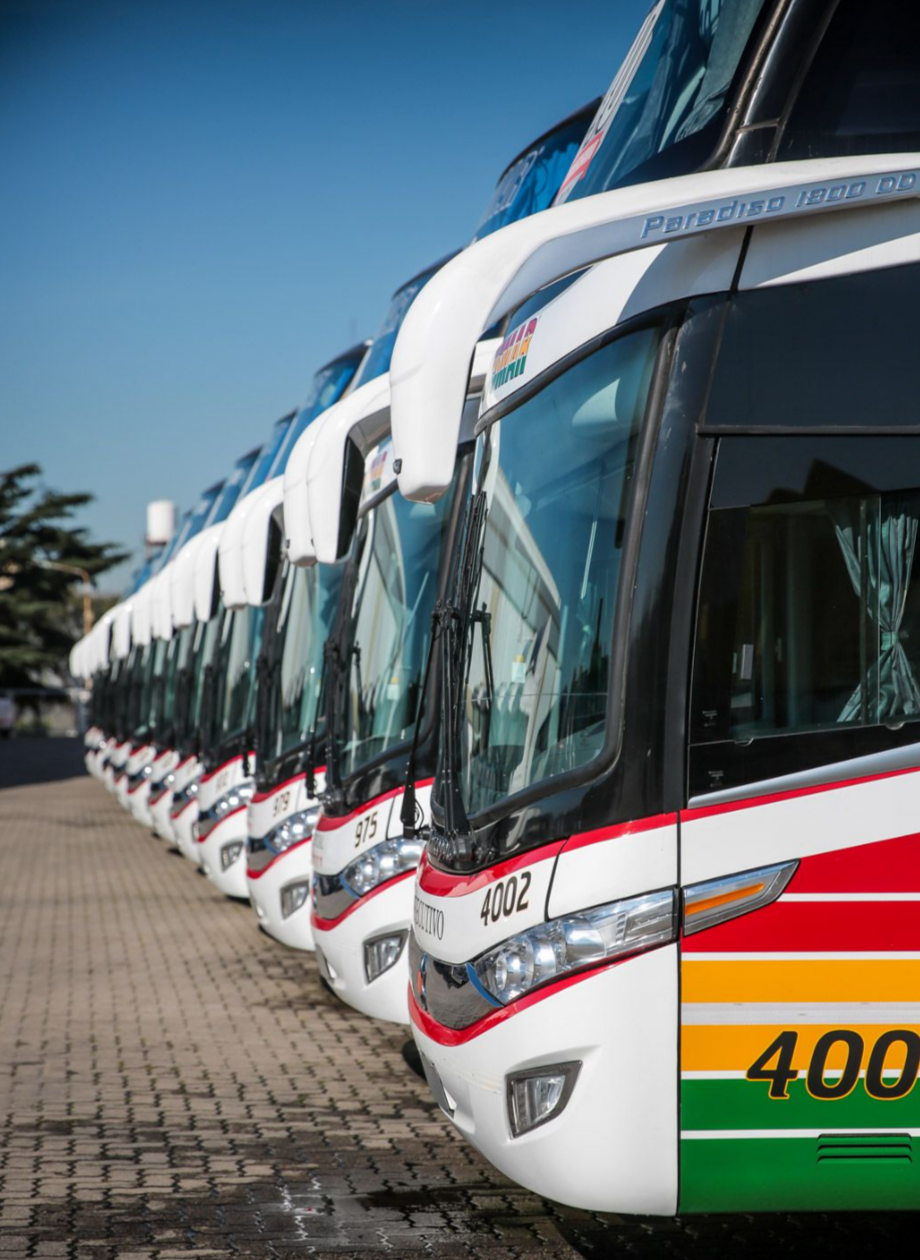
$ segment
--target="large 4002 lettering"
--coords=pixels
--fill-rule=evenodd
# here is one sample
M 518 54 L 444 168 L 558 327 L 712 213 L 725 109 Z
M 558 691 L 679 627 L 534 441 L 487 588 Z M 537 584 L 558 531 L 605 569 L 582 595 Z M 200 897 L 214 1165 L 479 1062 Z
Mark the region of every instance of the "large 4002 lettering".
M 815 1043 L 805 1076 L 806 1090 L 815 1099 L 832 1101 L 848 1097 L 858 1084 L 866 1047 L 863 1036 L 855 1030 L 833 1029 L 821 1035 Z M 893 1100 L 906 1097 L 916 1085 L 920 1068 L 920 1034 L 910 1029 L 888 1029 L 880 1034 L 871 1047 L 864 1077 L 864 1086 L 870 1096 L 879 1100 Z M 788 1084 L 802 1075 L 793 1065 L 799 1034 L 796 1030 L 783 1030 L 746 1071 L 746 1080 L 770 1083 L 769 1098 L 777 1100 L 789 1099 Z M 831 1052 L 838 1044 L 844 1048 L 843 1068 L 828 1078 L 827 1062 Z M 886 1068 L 890 1053 L 897 1047 L 903 1047 L 904 1056 L 901 1068 Z

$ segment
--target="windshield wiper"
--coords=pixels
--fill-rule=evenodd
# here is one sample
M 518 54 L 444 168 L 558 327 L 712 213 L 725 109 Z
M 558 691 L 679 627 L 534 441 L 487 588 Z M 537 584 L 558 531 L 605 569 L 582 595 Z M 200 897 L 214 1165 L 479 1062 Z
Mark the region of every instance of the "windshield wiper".
M 491 644 L 491 625 L 492 615 L 487 610 L 486 602 L 483 602 L 481 608 L 474 611 L 471 618 L 473 624 L 481 624 L 482 643 L 486 690 L 486 706 L 483 715 L 483 720 L 481 736 L 482 748 L 488 748 L 490 736 L 491 722 L 494 700 L 494 683 L 493 662 Z
M 209 661 L 203 668 L 201 684 L 202 688 L 202 697 L 199 712 L 199 719 L 195 735 L 199 758 L 210 750 L 211 727 L 213 719 L 216 667 Z
M 329 645 L 328 639 L 324 645 L 323 657 L 318 686 L 318 692 L 310 732 L 304 744 L 305 754 L 301 759 L 301 764 L 305 772 L 306 784 L 308 797 L 312 800 L 316 798 L 316 745 L 319 722 L 319 716 L 323 709 L 327 671 L 327 649 Z
M 463 549 L 456 586 L 457 602 L 437 600 L 432 612 L 432 634 L 423 686 L 420 696 L 400 818 L 407 838 L 415 837 L 418 824 L 418 814 L 415 795 L 415 761 L 421 726 L 422 706 L 427 693 L 429 675 L 436 641 L 440 640 L 442 750 L 441 765 L 441 798 L 445 822 L 446 837 L 455 849 L 472 850 L 472 833 L 459 785 L 457 747 L 457 728 L 460 716 L 456 697 L 465 656 L 460 629 L 467 624 L 470 601 L 477 582 L 482 556 L 480 541 L 486 513 L 486 496 L 480 492 L 468 505 Z
M 338 704 L 342 670 L 342 652 L 335 638 L 326 641 L 324 648 L 324 663 L 326 698 L 326 795 L 331 806 L 341 804 L 343 796 L 339 771 L 339 755 L 336 714 Z
M 429 644 L 422 684 L 419 694 L 414 721 L 413 737 L 407 764 L 406 779 L 400 816 L 405 838 L 412 839 L 416 837 L 423 822 L 423 814 L 417 803 L 415 790 L 416 762 L 421 726 L 421 720 L 428 691 L 428 687 L 435 647 L 440 631 L 441 600 L 436 602 L 431 615 L 431 638 Z

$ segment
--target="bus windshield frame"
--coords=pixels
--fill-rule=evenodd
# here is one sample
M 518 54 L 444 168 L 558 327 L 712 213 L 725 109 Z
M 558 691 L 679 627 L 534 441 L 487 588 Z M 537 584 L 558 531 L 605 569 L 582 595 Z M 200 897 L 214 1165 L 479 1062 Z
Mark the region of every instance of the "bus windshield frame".
M 203 743 L 206 760 L 222 759 L 224 751 L 244 738 L 251 727 L 256 688 L 255 682 L 265 608 L 247 605 L 240 610 L 223 609 L 212 657 L 213 711 Z
M 333 630 L 345 565 L 339 564 L 307 567 L 284 566 L 279 575 L 279 591 L 269 605 L 277 603 L 277 620 L 263 633 L 263 662 L 256 700 L 260 781 L 273 782 L 275 768 L 307 747 L 320 715 L 324 644 Z
M 642 514 L 637 487 L 643 489 L 653 450 L 648 436 L 667 359 L 674 312 L 661 310 L 631 321 L 573 355 L 547 380 L 493 407 L 479 419 L 473 485 L 451 599 L 456 628 L 442 648 L 441 735 L 429 850 L 435 861 L 449 867 L 475 868 L 495 859 L 495 843 L 505 847 L 509 820 L 526 814 L 532 825 L 536 816 L 535 803 L 564 798 L 568 807 L 612 768 L 620 752 L 628 608 Z M 511 778 L 503 755 L 483 764 L 480 784 L 473 782 L 475 740 L 483 733 L 483 715 L 495 726 L 495 698 L 514 716 L 531 708 L 527 737 L 534 771 L 538 730 L 552 720 L 561 725 L 561 712 L 537 711 L 546 698 L 540 685 L 527 696 L 527 679 L 550 674 L 553 640 L 564 642 L 564 603 L 587 651 L 576 652 L 568 663 L 588 681 L 596 673 L 593 703 L 586 688 L 557 689 L 557 695 L 573 701 L 573 736 L 593 725 L 577 709 L 580 692 L 603 714 L 580 757 L 562 744 L 554 765 L 551 745 L 544 750 L 543 771 Z M 506 461 L 518 459 L 538 478 L 529 487 L 504 475 L 505 518 L 513 510 L 531 522 L 498 553 L 520 570 L 513 579 L 532 607 L 541 587 L 558 614 L 522 637 L 526 651 L 509 652 L 520 630 L 494 601 L 495 581 L 482 581 L 503 536 L 501 517 L 491 509 L 498 491 L 504 425 Z M 562 548 L 554 566 L 539 550 L 538 534 L 552 549 L 565 534 L 570 517 L 584 538 L 576 559 Z M 516 836 L 515 851 L 546 841 L 545 827 L 530 826 L 527 837 Z M 609 407 L 615 405 L 623 453 L 613 451 Z M 577 620 L 590 592 L 593 599 L 592 618 Z M 605 585 L 592 582 L 592 569 L 612 575 Z M 552 467 L 541 467 L 539 452 L 552 449 Z M 526 574 L 528 538 L 536 557 Z M 502 784 L 489 794 L 482 786 L 491 778 Z M 603 547 L 602 512 L 606 513 L 608 541 Z M 617 457 L 623 466 L 618 491 L 615 481 Z M 573 411 L 565 393 L 570 388 L 578 405 Z M 576 599 L 563 600 L 562 593 L 571 587 Z M 510 435 L 514 424 L 520 424 L 515 444 Z M 621 374 L 609 374 L 619 357 Z M 586 456 L 579 465 L 577 451 L 580 443 Z
M 327 785 L 334 790 L 354 783 L 372 768 L 406 752 L 414 736 L 416 719 L 423 721 L 420 743 L 431 733 L 435 715 L 426 700 L 419 715 L 419 700 L 430 648 L 432 610 L 445 585 L 445 574 L 456 526 L 457 489 L 465 467 L 461 450 L 452 489 L 436 504 L 413 504 L 398 495 L 395 483 L 369 499 L 360 512 L 339 597 L 339 614 L 327 654 Z M 365 466 L 371 482 L 377 447 L 368 454 Z M 394 599 L 397 583 L 403 596 Z M 382 632 L 385 619 L 390 633 Z

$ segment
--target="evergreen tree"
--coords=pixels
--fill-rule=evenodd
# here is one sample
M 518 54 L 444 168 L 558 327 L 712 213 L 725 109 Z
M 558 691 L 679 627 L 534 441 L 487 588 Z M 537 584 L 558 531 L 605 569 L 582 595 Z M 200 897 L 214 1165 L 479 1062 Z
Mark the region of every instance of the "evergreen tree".
M 93 578 L 128 558 L 112 544 L 90 542 L 86 530 L 69 524 L 76 510 L 92 502 L 92 494 L 63 494 L 40 485 L 41 469 L 37 464 L 28 464 L 0 473 L 0 688 L 39 686 L 46 670 L 64 673 L 71 646 L 82 633 L 82 619 L 74 595 L 81 582 L 79 575 L 49 566 L 59 564 L 86 570 Z

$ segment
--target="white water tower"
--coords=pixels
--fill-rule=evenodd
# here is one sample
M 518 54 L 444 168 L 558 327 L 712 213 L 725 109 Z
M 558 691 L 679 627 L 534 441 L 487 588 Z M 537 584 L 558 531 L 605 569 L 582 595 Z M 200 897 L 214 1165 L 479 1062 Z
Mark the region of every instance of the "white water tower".
M 167 545 L 174 534 L 176 522 L 176 506 L 174 502 L 166 500 L 159 500 L 148 503 L 146 513 L 146 528 L 145 545 L 148 550 L 154 550 Z

